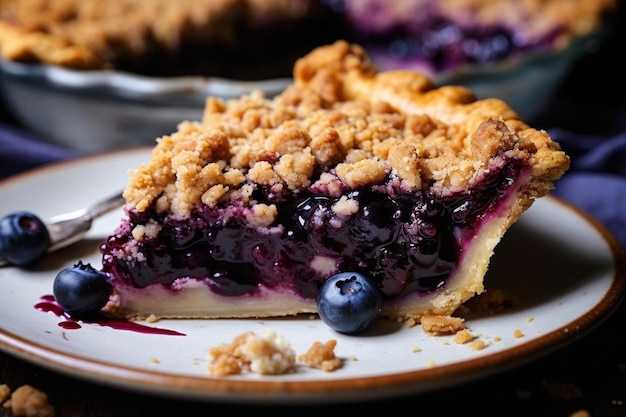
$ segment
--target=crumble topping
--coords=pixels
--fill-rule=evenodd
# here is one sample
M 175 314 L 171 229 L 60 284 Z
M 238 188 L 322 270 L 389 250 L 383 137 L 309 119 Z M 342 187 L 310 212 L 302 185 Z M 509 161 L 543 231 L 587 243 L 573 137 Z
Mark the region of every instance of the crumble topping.
M 525 124 L 507 104 L 497 99 L 476 100 L 471 91 L 463 87 L 449 86 L 437 88 L 425 75 L 405 70 L 377 72 L 362 48 L 342 40 L 330 45 L 319 48 L 297 61 L 294 70 L 295 83 L 274 99 L 265 98 L 261 92 L 226 101 L 213 97 L 208 98 L 202 122 L 183 121 L 176 132 L 158 139 L 150 161 L 134 170 L 124 194 L 128 203 L 139 211 L 144 211 L 157 200 L 157 210 L 169 210 L 178 216 L 186 216 L 199 204 L 213 205 L 222 202 L 238 202 L 261 216 L 261 224 L 270 224 L 275 214 L 269 206 L 257 206 L 251 196 L 252 186 L 269 187 L 273 193 L 293 192 L 306 187 L 327 186 L 330 192 L 392 182 L 408 190 L 430 189 L 441 192 L 460 189 L 478 178 L 503 155 L 526 161 L 537 179 L 528 191 L 530 199 L 543 195 L 552 187 L 552 182 L 569 167 L 569 159 L 545 131 L 534 129 Z M 351 210 L 341 203 L 338 210 Z

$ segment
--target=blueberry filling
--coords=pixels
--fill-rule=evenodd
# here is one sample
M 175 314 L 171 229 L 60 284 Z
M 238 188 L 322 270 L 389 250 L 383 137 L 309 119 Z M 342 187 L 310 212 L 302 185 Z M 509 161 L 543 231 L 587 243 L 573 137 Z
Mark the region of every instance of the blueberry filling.
M 443 286 L 458 264 L 467 239 L 474 235 L 482 220 L 497 212 L 498 202 L 503 201 L 524 169 L 524 164 L 514 158 L 499 168 L 487 172 L 471 189 L 437 196 L 431 191 L 409 192 L 386 185 L 345 191 L 342 197 L 358 203 L 358 211 L 353 214 L 341 214 L 332 209 L 341 197 L 317 194 L 314 188 L 287 195 L 278 196 L 261 189 L 254 194 L 258 201 L 276 204 L 279 215 L 269 227 L 252 226 L 246 219 L 244 206 L 213 207 L 205 206 L 196 209 L 189 218 L 179 219 L 151 209 L 141 212 L 130 210 L 128 220 L 102 245 L 103 269 L 117 280 L 139 288 L 158 283 L 175 288 L 178 277 L 202 280 L 213 292 L 227 296 L 253 294 L 260 286 L 291 291 L 306 299 L 316 299 L 324 280 L 344 270 L 368 274 L 386 299 L 400 297 L 413 292 L 430 293 Z M 138 225 L 146 225 L 149 221 L 161 224 L 159 234 L 135 241 L 130 231 Z M 131 256 L 137 250 L 142 256 Z

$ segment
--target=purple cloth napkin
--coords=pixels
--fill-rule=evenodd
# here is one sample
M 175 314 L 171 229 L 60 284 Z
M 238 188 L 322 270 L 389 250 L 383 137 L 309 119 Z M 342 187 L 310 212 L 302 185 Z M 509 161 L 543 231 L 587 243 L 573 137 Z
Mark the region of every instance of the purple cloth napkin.
M 69 150 L 59 146 L 44 142 L 36 136 L 20 129 L 7 124 L 0 123 L 0 179 L 46 164 L 73 158 L 80 156 L 79 152 Z
M 556 184 L 554 194 L 581 208 L 598 219 L 614 234 L 624 247 L 626 247 L 626 132 L 609 138 L 577 134 L 561 129 L 553 129 L 548 131 L 554 139 L 559 142 L 571 158 L 572 163 L 570 169 Z
M 553 193 L 591 214 L 608 228 L 626 248 L 626 132 L 609 138 L 578 134 L 562 129 L 548 129 L 552 137 L 561 144 L 572 160 L 571 168 L 556 184 L 556 188 Z M 42 165 L 78 157 L 80 153 L 43 142 L 31 134 L 10 126 L 0 124 L 0 179 Z

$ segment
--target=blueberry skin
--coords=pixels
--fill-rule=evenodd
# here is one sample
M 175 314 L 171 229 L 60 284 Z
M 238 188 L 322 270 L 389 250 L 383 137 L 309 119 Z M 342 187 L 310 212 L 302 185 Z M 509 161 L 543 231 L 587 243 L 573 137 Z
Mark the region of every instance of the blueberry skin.
M 66 268 L 60 271 L 55 278 L 53 285 L 53 293 L 57 302 L 69 313 L 96 313 L 106 305 L 112 292 L 112 287 L 108 281 L 106 274 L 92 267 L 91 264 L 84 264 L 80 261 L 72 267 Z
M 26 266 L 32 264 L 41 258 L 47 251 L 51 243 L 49 233 L 45 225 L 41 219 L 32 213 L 25 211 L 20 211 L 5 216 L 0 219 L 0 255 L 11 264 L 18 266 Z
M 318 313 L 321 319 L 330 327 L 339 333 L 357 333 L 366 329 L 377 316 L 381 310 L 382 302 L 382 295 L 376 286 L 362 274 L 354 272 L 344 272 L 333 276 L 324 282 L 317 300 Z

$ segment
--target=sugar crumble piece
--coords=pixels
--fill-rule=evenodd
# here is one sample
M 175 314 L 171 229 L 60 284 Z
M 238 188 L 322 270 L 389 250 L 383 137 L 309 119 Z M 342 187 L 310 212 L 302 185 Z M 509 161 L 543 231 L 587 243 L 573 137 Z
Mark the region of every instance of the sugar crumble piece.
M 159 318 L 153 314 L 151 314 L 146 318 L 146 322 L 149 323 L 154 323 L 159 321 Z
M 210 361 L 208 369 L 209 373 L 216 376 L 223 376 L 250 372 L 264 375 L 273 374 L 282 374 L 290 372 L 295 368 L 296 358 L 295 353 L 286 340 L 271 330 L 267 330 L 260 335 L 250 331 L 236 336 L 230 344 L 223 344 L 209 349 L 208 353 Z
M 471 349 L 476 351 L 484 349 L 489 345 L 483 340 L 478 339 L 480 340 L 476 340 L 469 344 L 469 345 Z
M 475 337 L 471 332 L 469 329 L 464 329 L 459 331 L 453 336 L 453 341 L 458 344 L 465 344 L 475 339 Z
M 12 414 L 18 417 L 53 417 L 56 413 L 54 407 L 49 403 L 47 394 L 29 385 L 23 385 L 19 387 L 11 393 L 10 388 L 6 385 L 0 385 L 0 400 L 4 401 L 3 406 L 10 409 Z
M 514 332 L 514 337 L 516 338 L 520 338 L 524 337 L 524 336 L 523 332 L 519 329 L 516 329 Z
M 11 391 L 9 386 L 5 384 L 0 384 L 0 403 L 2 403 L 10 397 L 10 393 Z
M 454 334 L 464 329 L 465 329 L 463 318 L 448 316 L 450 315 L 433 315 L 429 314 L 421 317 L 421 325 L 426 334 L 433 335 L 449 335 Z
M 318 341 L 314 342 L 307 352 L 298 356 L 298 360 L 303 362 L 312 368 L 316 368 L 328 372 L 341 368 L 343 364 L 342 360 L 336 357 L 334 350 L 336 346 L 337 342 L 335 339 L 331 339 L 324 344 Z
M 419 323 L 419 321 L 412 317 L 409 317 L 404 320 L 403 321 L 405 325 L 409 328 L 411 328 L 415 326 Z M 401 321 L 403 320 L 398 320 Z

